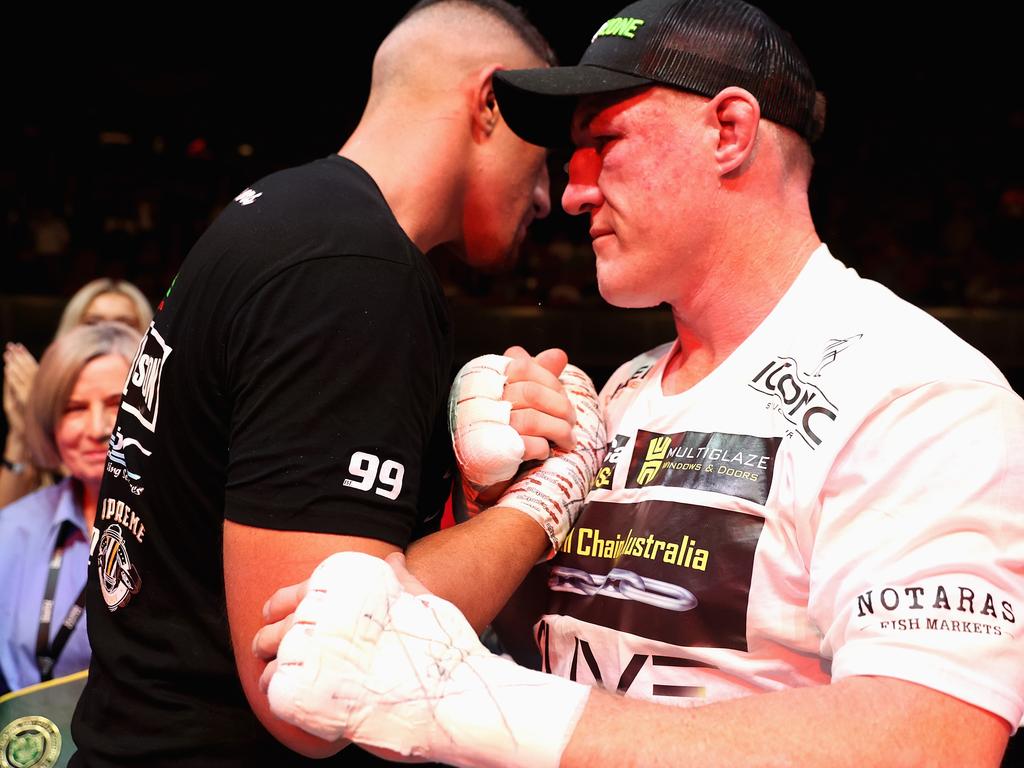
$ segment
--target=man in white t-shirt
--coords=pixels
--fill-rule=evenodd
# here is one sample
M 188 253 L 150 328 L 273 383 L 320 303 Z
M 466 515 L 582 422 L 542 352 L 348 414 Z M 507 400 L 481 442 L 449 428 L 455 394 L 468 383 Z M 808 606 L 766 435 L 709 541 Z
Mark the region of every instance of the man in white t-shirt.
M 307 598 L 296 615 L 306 625 L 286 636 L 270 691 L 275 711 L 308 730 L 462 765 L 833 765 L 891 764 L 996 765 L 1024 711 L 1024 455 L 1024 404 L 990 362 L 933 319 L 837 262 L 817 236 L 807 204 L 812 142 L 823 127 L 823 102 L 794 42 L 757 9 L 733 0 L 643 0 L 601 26 L 578 67 L 504 72 L 496 77 L 498 102 L 511 128 L 530 142 L 555 146 L 571 135 L 575 147 L 562 204 L 569 214 L 589 216 L 601 293 L 617 307 L 672 306 L 678 338 L 621 366 L 600 393 L 610 446 L 581 514 L 549 566 L 547 609 L 535 629 L 547 678 L 483 653 L 449 605 L 421 591 L 394 562 L 399 579 L 379 595 L 338 596 L 332 584 L 383 565 L 329 560 L 312 583 L 333 614 L 325 621 Z M 284 625 L 264 632 L 257 645 L 270 654 Z M 572 696 L 580 683 L 627 697 L 592 691 L 584 702 Z M 570 721 L 554 714 L 575 705 Z M 912 147 L 914 123 L 902 126 Z

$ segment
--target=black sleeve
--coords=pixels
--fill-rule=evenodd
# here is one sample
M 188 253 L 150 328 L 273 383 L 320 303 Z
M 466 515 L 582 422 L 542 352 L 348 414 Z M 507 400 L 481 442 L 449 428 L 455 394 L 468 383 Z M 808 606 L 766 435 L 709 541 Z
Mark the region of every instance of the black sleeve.
M 232 325 L 226 363 L 232 406 L 225 517 L 236 522 L 265 528 L 366 536 L 405 547 L 415 521 L 422 459 L 444 393 L 438 392 L 440 333 L 429 296 L 411 266 L 368 257 L 343 256 L 313 259 L 288 268 L 264 285 L 237 315 Z

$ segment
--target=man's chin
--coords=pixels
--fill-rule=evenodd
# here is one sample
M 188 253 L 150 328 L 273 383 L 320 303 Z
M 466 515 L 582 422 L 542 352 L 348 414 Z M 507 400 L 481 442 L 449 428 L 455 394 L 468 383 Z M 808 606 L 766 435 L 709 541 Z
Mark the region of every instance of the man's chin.
M 602 279 L 600 270 L 598 270 L 598 289 L 601 296 L 607 303 L 615 307 L 633 309 L 653 308 L 660 305 L 661 301 L 624 286 L 619 285 L 613 280 L 606 278 Z
M 463 244 L 453 245 L 450 253 L 455 256 L 475 270 L 488 274 L 499 274 L 508 272 L 517 264 L 520 254 L 520 243 L 516 242 L 510 247 L 500 248 L 492 246 L 487 248 L 475 247 L 467 247 Z

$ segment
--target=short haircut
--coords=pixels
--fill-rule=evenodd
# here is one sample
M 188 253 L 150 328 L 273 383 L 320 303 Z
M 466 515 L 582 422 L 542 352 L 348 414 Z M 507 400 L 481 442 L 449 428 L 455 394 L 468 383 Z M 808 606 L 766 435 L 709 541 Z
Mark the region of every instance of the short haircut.
M 462 5 L 476 8 L 504 22 L 535 55 L 549 66 L 556 66 L 558 63 L 556 54 L 542 34 L 529 20 L 522 9 L 503 0 L 420 0 L 402 18 L 399 23 L 425 8 L 439 4 Z
M 98 278 L 82 286 L 71 298 L 66 305 L 61 317 L 55 337 L 60 336 L 81 324 L 87 309 L 96 297 L 105 293 L 114 293 L 121 294 L 129 298 L 134 306 L 139 325 L 136 329 L 141 333 L 145 331 L 153 317 L 152 306 L 143 293 L 130 282 L 108 278 Z
M 58 469 L 62 463 L 55 440 L 55 433 L 69 398 L 83 369 L 92 360 L 110 354 L 119 355 L 131 365 L 142 335 L 137 330 L 119 322 L 104 322 L 91 325 L 80 325 L 55 339 L 43 354 L 33 382 L 26 409 L 26 438 L 35 463 L 43 469 Z

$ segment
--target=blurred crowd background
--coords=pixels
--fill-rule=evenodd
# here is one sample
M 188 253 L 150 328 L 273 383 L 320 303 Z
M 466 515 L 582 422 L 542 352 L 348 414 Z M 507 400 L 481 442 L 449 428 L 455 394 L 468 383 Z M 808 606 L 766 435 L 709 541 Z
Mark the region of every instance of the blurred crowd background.
M 240 28 L 223 36 L 220 64 L 201 56 L 215 45 L 172 31 L 173 43 L 128 43 L 111 29 L 78 45 L 56 55 L 37 55 L 8 74 L 7 117 L 2 126 L 0 185 L 4 218 L 1 297 L 49 296 L 62 301 L 98 275 L 128 279 L 157 303 L 191 245 L 220 210 L 251 182 L 273 171 L 336 151 L 357 120 L 366 93 L 372 49 L 408 4 L 386 1 L 371 9 L 342 7 L 294 32 L 284 23 L 279 38 L 252 38 Z M 867 3 L 838 7 L 765 1 L 762 6 L 796 37 L 830 104 L 825 134 L 815 148 L 817 167 L 810 200 L 820 233 L 840 259 L 922 307 L 995 312 L 1001 318 L 995 335 L 1016 344 L 1024 295 L 1024 260 L 1020 259 L 1024 218 L 1024 108 L 1009 21 L 944 11 L 925 3 Z M 458 313 L 530 307 L 535 337 L 566 311 L 586 311 L 594 324 L 611 311 L 598 296 L 585 222 L 571 219 L 556 207 L 551 217 L 535 225 L 516 269 L 504 275 L 473 274 L 447 253 L 438 256 L 439 273 Z M 617 2 L 550 1 L 522 3 L 565 63 L 575 63 L 596 28 L 622 6 Z M 551 155 L 553 200 L 562 193 L 566 155 Z M 627 344 L 633 353 L 647 342 L 642 339 Z

